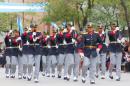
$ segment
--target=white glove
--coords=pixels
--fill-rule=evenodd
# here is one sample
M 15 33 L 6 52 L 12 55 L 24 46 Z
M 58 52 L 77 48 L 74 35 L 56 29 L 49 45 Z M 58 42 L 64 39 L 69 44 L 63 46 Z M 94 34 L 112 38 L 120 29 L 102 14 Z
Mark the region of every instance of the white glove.
M 56 45 L 56 48 L 58 48 L 58 45 Z
M 121 40 L 121 43 L 125 43 L 126 38 L 125 40 L 124 36 Z
M 75 39 L 72 38 L 72 42 L 75 43 Z
M 116 42 L 121 43 L 121 40 L 119 39 L 116 40 L 118 41 Z
M 37 39 L 36 38 L 32 40 L 34 41 L 35 43 Z
M 71 30 L 75 30 L 75 29 L 74 25 L 72 28 L 71 26 Z
M 102 30 L 102 34 L 105 34 L 104 30 L 103 32 Z
M 120 30 L 120 28 L 118 27 L 116 27 L 116 31 Z
M 33 36 L 36 36 L 36 32 L 33 32 Z
M 65 46 L 67 44 L 65 40 L 63 42 Z
M 11 42 L 11 39 L 9 39 L 9 42 Z
M 46 46 L 50 49 L 52 47 L 49 45 Z
M 14 31 L 12 30 L 10 30 L 9 33 L 10 34 Z
M 107 46 L 110 44 L 106 43 L 104 44 Z
M 100 50 L 100 49 L 101 48 L 97 48 L 96 50 L 98 54 Z
M 16 42 L 20 41 L 21 39 L 21 37 L 18 37 L 16 40 Z
M 29 45 L 29 42 L 27 40 L 26 44 Z
M 22 49 L 19 45 L 19 50 L 22 51 Z
M 46 38 L 48 39 L 50 36 L 48 34 Z
M 19 48 L 20 51 L 22 51 L 22 48 Z
M 84 53 L 79 53 L 79 54 L 82 60 L 84 57 Z

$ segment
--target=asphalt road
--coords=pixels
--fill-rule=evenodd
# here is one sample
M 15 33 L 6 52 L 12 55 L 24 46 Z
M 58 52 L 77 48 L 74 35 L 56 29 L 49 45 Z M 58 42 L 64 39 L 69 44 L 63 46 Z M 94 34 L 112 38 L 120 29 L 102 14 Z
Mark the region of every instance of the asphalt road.
M 122 76 L 121 81 L 115 81 L 115 79 L 111 80 L 108 78 L 104 79 L 106 80 L 101 80 L 100 78 L 96 79 L 96 83 L 95 85 L 91 85 L 89 82 L 89 80 L 87 76 L 86 82 L 84 85 L 81 81 L 81 77 L 78 78 L 80 79 L 76 82 L 75 82 L 71 79 L 70 81 L 66 81 L 62 79 L 64 78 L 58 79 L 57 77 L 53 78 L 51 77 L 47 78 L 49 77 L 43 77 L 40 73 L 39 83 L 34 83 L 34 80 L 30 81 L 24 80 L 23 79 L 19 80 L 16 74 L 16 78 L 15 79 L 5 78 L 4 68 L 0 68 L 0 85 L 3 86 L 130 86 L 130 73 L 123 73 L 122 71 Z M 108 75 L 107 73 L 106 77 Z

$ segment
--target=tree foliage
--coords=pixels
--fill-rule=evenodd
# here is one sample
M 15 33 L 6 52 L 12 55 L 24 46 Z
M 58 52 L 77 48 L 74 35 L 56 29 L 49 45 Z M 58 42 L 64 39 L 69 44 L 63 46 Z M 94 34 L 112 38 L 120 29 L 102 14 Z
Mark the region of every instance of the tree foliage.
M 6 31 L 10 29 L 16 29 L 17 28 L 16 24 L 17 26 L 16 22 L 17 24 L 16 19 L 17 18 L 15 13 L 7 14 L 9 13 L 0 13 L 0 31 Z

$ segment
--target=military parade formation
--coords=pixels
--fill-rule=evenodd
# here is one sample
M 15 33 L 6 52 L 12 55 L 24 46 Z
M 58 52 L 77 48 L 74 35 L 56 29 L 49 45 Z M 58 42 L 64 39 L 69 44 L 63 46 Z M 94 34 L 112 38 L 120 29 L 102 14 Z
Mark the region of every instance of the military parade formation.
M 26 79 L 30 82 L 33 78 L 35 83 L 39 83 L 40 66 L 40 62 L 42 62 L 42 75 L 48 77 L 55 77 L 62 78 L 65 80 L 69 81 L 72 75 L 74 81 L 79 81 L 78 77 L 81 76 L 82 78 L 82 82 L 85 83 L 86 81 L 86 77 L 89 75 L 90 84 L 95 84 L 95 78 L 97 78 L 101 77 L 101 79 L 106 79 L 106 74 L 107 70 L 106 63 L 107 56 L 109 55 L 110 59 L 109 70 L 108 68 L 109 76 L 107 76 L 111 79 L 116 79 L 116 81 L 120 81 L 121 79 L 121 65 L 123 46 L 124 38 L 121 32 L 115 23 L 111 24 L 111 30 L 106 33 L 104 29 L 104 26 L 100 24 L 97 26 L 96 31 L 92 23 L 90 23 L 86 25 L 85 32 L 83 33 L 79 33 L 71 24 L 67 24 L 66 27 L 61 27 L 58 31 L 54 29 L 53 29 L 51 34 L 49 34 L 45 32 L 41 32 L 37 31 L 37 26 L 34 26 L 30 28 L 24 28 L 24 33 L 20 36 L 19 31 L 15 30 L 9 30 L 6 35 L 5 38 L 5 43 L 6 47 L 5 51 L 6 61 L 5 70 L 6 78 L 15 78 L 16 74 L 16 70 L 18 69 L 18 79 Z M 113 77 L 113 69 L 115 69 L 116 75 L 116 77 Z M 107 38 L 110 41 L 106 41 Z

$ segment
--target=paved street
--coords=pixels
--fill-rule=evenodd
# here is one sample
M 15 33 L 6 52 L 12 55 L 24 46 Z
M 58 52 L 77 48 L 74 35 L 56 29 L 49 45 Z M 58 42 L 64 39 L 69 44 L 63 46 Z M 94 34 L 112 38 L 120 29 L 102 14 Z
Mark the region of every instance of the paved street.
M 29 82 L 25 80 L 20 80 L 16 77 L 15 79 L 9 79 L 11 78 L 7 79 L 5 78 L 4 69 L 2 68 L 0 68 L 0 82 L 2 86 L 90 86 L 88 78 L 87 79 L 86 83 L 84 85 L 81 81 L 81 77 L 80 77 L 78 82 L 73 82 L 72 78 L 70 81 L 65 81 L 62 79 L 55 78 L 49 77 L 51 78 L 45 77 L 44 77 L 40 75 L 39 83 L 34 83 L 33 80 Z M 104 80 L 98 79 L 97 78 L 96 83 L 97 84 L 91 86 L 94 86 L 130 86 L 130 73 L 122 73 L 122 78 L 120 82 L 114 81 L 116 80 L 111 80 L 108 78 Z

